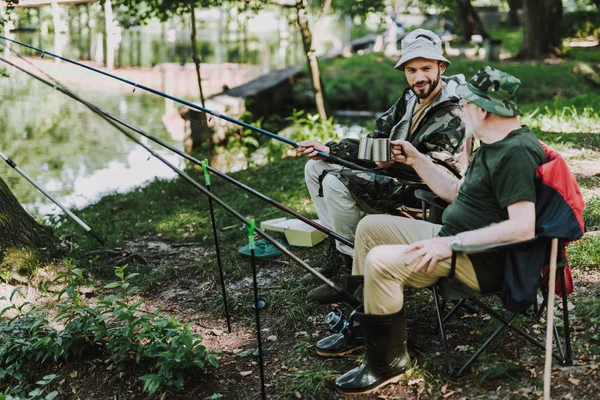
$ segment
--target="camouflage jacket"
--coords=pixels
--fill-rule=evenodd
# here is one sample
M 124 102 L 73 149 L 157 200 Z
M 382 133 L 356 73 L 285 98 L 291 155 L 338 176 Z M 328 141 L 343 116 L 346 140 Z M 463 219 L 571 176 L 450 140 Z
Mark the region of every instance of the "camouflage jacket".
M 409 132 L 413 109 L 418 99 L 410 89 L 405 90 L 402 97 L 376 121 L 375 130 L 368 135 L 375 138 L 390 138 L 394 140 L 408 140 L 420 151 L 435 159 L 448 163 L 458 170 L 462 170 L 462 155 L 464 144 L 464 126 L 460 114 L 459 99 L 455 92 L 457 86 L 465 82 L 463 74 L 450 77 L 442 77 L 445 83 L 442 93 L 426 112 L 424 117 L 411 136 Z M 378 168 L 373 162 L 358 159 L 358 141 L 345 139 L 340 142 L 328 142 L 331 154 L 373 169 L 373 173 L 348 169 L 331 172 L 337 176 L 348 188 L 367 212 L 392 212 L 402 205 L 416 205 L 412 194 L 415 188 L 424 187 L 420 178 L 411 167 L 398 163 L 387 169 Z

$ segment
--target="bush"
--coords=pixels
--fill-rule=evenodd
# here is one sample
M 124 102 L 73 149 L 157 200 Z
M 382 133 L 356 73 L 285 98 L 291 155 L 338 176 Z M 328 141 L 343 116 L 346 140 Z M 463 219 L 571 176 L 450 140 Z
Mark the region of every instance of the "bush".
M 0 312 L 0 316 L 13 309 L 16 316 L 0 321 L 0 384 L 11 389 L 0 396 L 26 396 L 30 398 L 41 398 L 52 379 L 49 375 L 35 384 L 41 387 L 32 386 L 31 366 L 49 361 L 60 361 L 93 349 L 106 355 L 106 360 L 122 370 L 132 363 L 148 364 L 151 374 L 139 377 L 144 383 L 144 391 L 153 396 L 162 385 L 182 389 L 185 375 L 194 369 L 206 370 L 209 366 L 218 367 L 217 359 L 201 344 L 201 336 L 192 332 L 192 324 L 182 324 L 174 317 L 162 317 L 159 310 L 153 313 L 145 313 L 139 309 L 145 300 L 133 296 L 140 290 L 129 282 L 136 274 L 125 275 L 123 266 L 115 270 L 118 281 L 106 285 L 104 289 L 117 292 L 99 298 L 97 304 L 89 305 L 80 295 L 79 287 L 84 283 L 82 270 L 72 267 L 69 272 L 58 276 L 55 280 L 65 280 L 67 287 L 57 296 L 67 295 L 58 305 L 56 321 L 64 324 L 64 330 L 58 331 L 52 327 L 49 320 L 50 310 L 46 307 L 26 303 L 18 307 L 13 304 Z M 50 392 L 44 398 L 53 398 L 57 392 Z M 11 303 L 17 290 L 10 297 Z
M 600 40 L 600 11 L 590 11 L 580 10 L 573 12 L 567 13 L 563 15 L 561 26 L 562 36 L 566 37 L 583 38 L 592 36 Z

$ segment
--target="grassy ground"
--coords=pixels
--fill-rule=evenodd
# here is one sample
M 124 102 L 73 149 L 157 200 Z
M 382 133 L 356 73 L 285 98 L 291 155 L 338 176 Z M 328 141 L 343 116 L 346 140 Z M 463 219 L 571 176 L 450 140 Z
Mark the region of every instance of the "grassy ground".
M 207 199 L 199 191 L 180 179 L 172 181 L 155 181 L 130 193 L 109 195 L 77 214 L 107 240 L 103 249 L 68 220 L 57 229 L 75 265 L 83 268 L 92 284 L 91 302 L 97 289 L 113 275 L 113 266 L 128 264 L 128 271 L 140 273 L 135 279 L 151 307 L 158 307 L 187 321 L 196 322 L 195 332 L 202 333 L 206 347 L 219 352 L 220 368 L 206 375 L 189 374 L 184 392 L 166 392 L 165 399 L 256 399 L 260 393 L 252 303 L 251 265 L 237 255 L 237 249 L 247 243 L 247 234 L 241 223 L 217 205 L 215 210 L 233 332 L 227 333 Z M 318 282 L 290 260 L 280 259 L 258 265 L 259 293 L 270 304 L 261 313 L 267 392 L 270 398 L 336 398 L 331 383 L 334 377 L 361 362 L 361 354 L 340 359 L 323 359 L 315 355 L 314 342 L 324 335 L 323 317 L 330 308 L 307 303 L 305 296 Z M 492 345 L 466 377 L 451 380 L 446 374 L 429 290 L 408 293 L 409 336 L 414 340 L 413 366 L 398 385 L 391 385 L 380 393 L 381 398 L 538 399 L 542 389 L 543 360 L 537 350 L 510 334 L 501 339 L 504 346 Z M 574 70 L 580 61 L 597 68 L 594 60 L 572 60 L 555 65 L 506 62 L 497 66 L 522 78 L 521 104 L 527 120 L 540 138 L 561 151 L 580 182 L 587 204 L 585 220 L 588 231 L 600 230 L 600 124 L 598 91 Z M 553 368 L 553 393 L 556 398 L 595 398 L 598 389 L 600 340 L 596 332 L 600 324 L 600 235 L 589 234 L 568 248 L 577 288 L 570 301 L 576 363 L 571 367 Z M 352 99 L 350 107 L 384 110 L 402 90 L 404 76 L 393 69 L 393 61 L 375 54 L 327 62 L 325 79 L 331 98 Z M 116 375 L 109 364 L 98 362 L 99 354 L 47 367 L 59 376 L 61 398 L 144 398 L 136 369 L 145 370 L 143 365 Z M 316 217 L 303 181 L 304 159 L 288 158 L 230 175 L 304 215 Z M 214 176 L 212 191 L 244 216 L 253 216 L 259 221 L 286 215 Z M 449 327 L 451 345 L 460 357 L 492 328 L 465 313 Z M 312 248 L 292 248 L 299 257 L 316 268 L 326 263 L 326 242 Z M 485 62 L 454 59 L 451 71 L 472 75 Z M 191 168 L 188 173 L 202 182 L 202 174 Z M 543 324 L 528 327 L 543 335 Z M 398 82 L 397 90 L 389 91 L 389 82 Z M 585 54 L 596 58 L 597 49 Z M 351 81 L 347 89 L 341 87 L 344 81 Z M 358 86 L 369 89 L 357 94 Z

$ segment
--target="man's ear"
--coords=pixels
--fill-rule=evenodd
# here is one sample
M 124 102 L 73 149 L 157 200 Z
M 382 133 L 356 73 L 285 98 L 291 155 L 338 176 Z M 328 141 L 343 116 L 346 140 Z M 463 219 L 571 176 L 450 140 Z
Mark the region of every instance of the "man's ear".
M 443 74 L 445 71 L 447 67 L 447 64 L 445 62 L 439 61 L 438 63 L 440 74 Z
M 492 113 L 480 107 L 477 107 L 478 115 L 481 119 L 482 120 L 484 120 L 490 117 Z

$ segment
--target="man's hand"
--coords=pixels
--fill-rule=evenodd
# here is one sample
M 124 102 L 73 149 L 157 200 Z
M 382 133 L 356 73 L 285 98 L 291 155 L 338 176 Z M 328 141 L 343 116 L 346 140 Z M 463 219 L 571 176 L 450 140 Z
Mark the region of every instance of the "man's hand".
M 386 169 L 392 166 L 395 162 L 395 161 L 382 162 L 376 161 L 375 164 L 379 167 L 385 169 Z
M 409 265 L 421 258 L 417 266 L 413 271 L 416 272 L 422 269 L 428 263 L 428 267 L 425 274 L 430 275 L 439 261 L 451 257 L 452 253 L 450 242 L 451 238 L 449 237 L 435 237 L 437 238 L 428 239 L 416 242 L 406 247 L 404 251 L 409 256 L 405 264 Z
M 315 160 L 321 160 L 325 158 L 318 156 L 318 151 L 326 154 L 330 154 L 330 148 L 316 141 L 311 140 L 307 140 L 298 143 L 298 151 L 302 153 L 308 157 Z
M 401 162 L 410 166 L 414 165 L 420 158 L 425 156 L 416 149 L 411 143 L 407 141 L 398 140 L 396 141 L 392 141 L 391 144 L 392 159 L 397 162 Z

